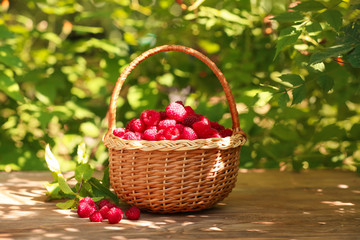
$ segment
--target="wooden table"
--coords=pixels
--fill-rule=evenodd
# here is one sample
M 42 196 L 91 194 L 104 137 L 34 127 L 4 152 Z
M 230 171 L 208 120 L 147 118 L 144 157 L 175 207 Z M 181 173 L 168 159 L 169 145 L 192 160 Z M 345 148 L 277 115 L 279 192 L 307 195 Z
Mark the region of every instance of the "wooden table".
M 74 210 L 61 210 L 56 207 L 54 202 L 45 202 L 45 190 L 42 183 L 53 180 L 49 172 L 24 172 L 0 173 L 0 239 L 103 239 L 117 239 L 121 240 L 130 239 L 360 239 L 360 177 L 354 173 L 341 171 L 319 170 L 300 173 L 284 172 L 269 170 L 247 171 L 243 170 L 239 173 L 237 185 L 231 194 L 225 200 L 209 210 L 193 213 L 164 215 L 147 213 L 142 213 L 140 220 L 134 221 L 123 219 L 119 224 L 111 225 L 106 222 L 100 223 L 92 223 L 87 219 L 78 218 Z

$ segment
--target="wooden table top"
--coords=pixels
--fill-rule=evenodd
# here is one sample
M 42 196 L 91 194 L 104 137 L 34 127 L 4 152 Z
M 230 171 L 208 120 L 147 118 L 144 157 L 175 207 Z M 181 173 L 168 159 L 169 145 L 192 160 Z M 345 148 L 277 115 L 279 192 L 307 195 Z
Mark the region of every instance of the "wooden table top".
M 98 223 L 93 223 L 86 219 L 78 218 L 75 210 L 62 210 L 57 208 L 54 202 L 45 202 L 45 189 L 42 183 L 53 180 L 50 172 L 24 172 L 0 173 L 0 239 L 98 239 L 117 239 L 121 240 L 130 239 L 360 239 L 360 177 L 354 173 L 330 170 L 315 170 L 301 173 L 283 172 L 273 170 L 243 171 L 239 173 L 237 185 L 231 194 L 222 202 L 211 209 L 200 212 L 162 215 L 143 212 L 140 219 L 136 221 L 124 219 L 118 224 Z

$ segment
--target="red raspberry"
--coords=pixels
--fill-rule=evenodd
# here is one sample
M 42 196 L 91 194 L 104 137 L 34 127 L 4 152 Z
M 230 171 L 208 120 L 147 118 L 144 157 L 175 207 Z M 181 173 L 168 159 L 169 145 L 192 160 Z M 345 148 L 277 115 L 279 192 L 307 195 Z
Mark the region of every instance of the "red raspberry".
M 171 126 L 175 126 L 177 122 L 175 121 L 177 120 L 171 119 L 164 119 L 166 120 L 161 120 L 158 125 L 158 128 L 163 129 L 165 129 Z
M 125 213 L 125 214 L 127 218 L 127 219 L 132 220 L 138 220 L 140 217 L 140 211 L 136 206 L 132 206 L 132 207 L 128 209 Z
M 132 124 L 136 119 L 137 118 L 132 118 L 134 119 L 131 119 L 128 123 L 125 128 L 127 132 L 128 131 L 134 131 L 132 128 Z
M 160 111 L 160 116 L 161 120 L 167 119 L 166 118 L 166 112 L 164 111 Z
M 84 218 L 90 217 L 90 215 L 96 211 L 96 208 L 92 206 L 85 202 L 80 202 L 78 206 L 77 213 L 79 217 Z
M 154 110 L 146 110 L 142 112 L 140 117 L 147 126 L 156 126 L 159 122 L 161 118 L 160 113 Z
M 120 222 L 123 217 L 123 213 L 121 209 L 117 207 L 114 207 L 110 209 L 108 213 L 108 220 L 110 224 L 115 224 Z
M 113 130 L 113 135 L 114 135 L 121 138 L 124 136 L 126 130 L 123 128 L 117 128 Z
M 198 116 L 194 115 L 190 115 L 192 116 L 186 116 L 183 121 L 183 123 L 182 121 L 183 125 L 190 127 L 196 122 L 200 120 Z
M 101 215 L 100 211 L 95 211 L 89 218 L 91 222 L 102 222 L 103 220 L 102 213 Z
M 223 137 L 227 137 L 232 135 L 233 132 L 232 129 L 227 128 L 227 129 L 222 130 L 220 131 L 220 135 Z
M 108 213 L 111 208 L 107 205 L 103 206 L 100 210 L 101 216 L 102 214 L 103 219 L 107 219 L 108 217 Z
M 171 103 L 166 107 L 165 111 L 168 118 L 177 120 L 178 121 L 183 121 L 187 114 L 187 113 L 183 105 L 182 105 L 178 103 L 174 102 L 172 103 Z
M 210 127 L 215 129 L 219 132 L 225 129 L 225 127 L 219 124 L 219 123 L 215 121 L 211 121 L 210 124 L 212 126 Z
M 79 200 L 79 204 L 82 203 L 86 203 L 95 208 L 96 208 L 96 204 L 95 203 L 91 197 L 88 196 Z
M 178 140 L 180 138 L 180 134 L 181 134 L 179 129 L 177 127 L 173 126 L 169 127 L 164 130 L 164 135 L 167 140 Z
M 222 137 L 217 130 L 213 128 L 210 128 L 205 131 L 205 137 L 203 138 L 222 138 Z
M 138 132 L 142 132 L 144 131 L 146 127 L 144 122 L 142 121 L 144 120 L 138 119 L 134 119 L 134 121 L 132 121 L 131 127 L 132 131 Z
M 184 127 L 184 129 L 182 133 L 181 134 L 180 138 L 182 139 L 193 140 L 198 139 L 198 137 L 196 133 L 192 128 L 188 127 Z
M 206 117 L 202 115 L 198 114 L 197 115 L 198 117 L 200 122 L 202 122 L 207 125 L 211 126 L 210 120 Z
M 179 100 L 180 101 L 177 101 L 175 102 L 181 105 L 184 106 L 184 103 L 183 102 Z
M 110 201 L 104 199 L 102 200 L 98 203 L 98 208 L 100 209 L 106 205 L 111 203 L 110 202 Z
M 164 135 L 164 129 L 161 129 L 157 132 L 156 139 L 157 140 L 159 141 L 160 140 L 166 140 L 165 136 Z
M 124 139 L 129 140 L 141 140 L 142 138 L 142 134 L 140 132 L 136 132 L 128 131 L 130 132 L 126 132 L 123 137 Z
M 145 140 L 154 141 L 156 140 L 157 132 L 158 132 L 156 126 L 152 126 L 154 127 L 151 127 L 145 130 L 143 136 L 143 137 Z
M 210 124 L 206 124 L 206 123 L 202 121 L 199 121 L 195 123 L 192 126 L 192 127 L 200 139 L 201 138 L 206 138 L 208 134 L 207 135 L 207 130 L 210 129 Z
M 180 133 L 181 134 L 184 128 L 184 125 L 180 124 L 176 124 L 175 127 L 179 129 Z
M 186 106 L 184 107 L 187 113 L 187 116 L 191 116 L 196 115 L 195 111 L 189 106 Z

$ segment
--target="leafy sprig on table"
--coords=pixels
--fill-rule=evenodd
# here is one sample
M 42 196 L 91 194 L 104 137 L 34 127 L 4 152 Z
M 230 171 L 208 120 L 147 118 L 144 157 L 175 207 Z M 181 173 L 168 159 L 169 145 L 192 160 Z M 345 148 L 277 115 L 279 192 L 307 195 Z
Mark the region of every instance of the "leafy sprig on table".
M 74 208 L 77 206 L 80 199 L 89 196 L 93 198 L 95 202 L 102 200 L 100 199 L 108 198 L 117 204 L 119 201 L 118 197 L 109 189 L 110 187 L 109 174 L 108 167 L 104 170 L 104 174 L 102 180 L 93 177 L 94 169 L 89 163 L 89 159 L 86 153 L 86 145 L 83 143 L 78 146 L 77 153 L 77 164 L 74 171 L 74 175 L 66 179 L 61 171 L 59 163 L 51 151 L 49 145 L 46 146 L 45 154 L 45 158 L 47 165 L 53 176 L 54 181 L 50 183 L 48 182 L 44 184 L 47 190 L 48 200 L 61 199 L 68 199 L 64 202 L 60 202 L 56 204 L 59 208 L 64 209 Z M 72 186 L 68 183 L 75 179 L 76 183 Z

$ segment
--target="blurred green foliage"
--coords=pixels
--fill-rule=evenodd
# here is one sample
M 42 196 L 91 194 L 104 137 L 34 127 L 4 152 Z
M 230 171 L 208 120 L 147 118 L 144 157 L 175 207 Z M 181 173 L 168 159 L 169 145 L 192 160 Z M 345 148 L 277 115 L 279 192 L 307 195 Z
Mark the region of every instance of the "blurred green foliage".
M 76 148 L 83 140 L 88 147 L 91 163 L 97 167 L 107 163 L 107 152 L 101 141 L 107 126 L 106 114 L 112 89 L 120 73 L 132 59 L 152 47 L 165 44 L 179 44 L 198 49 L 211 58 L 223 72 L 231 87 L 237 103 L 242 128 L 248 135 L 248 142 L 242 149 L 240 166 L 246 168 L 272 168 L 300 170 L 310 168 L 340 168 L 360 171 L 360 123 L 359 110 L 360 42 L 359 1 L 342 1 L 334 0 L 293 2 L 288 0 L 196 0 L 101 0 L 2 0 L 0 24 L 0 126 L 0 170 L 46 170 L 44 146 L 48 143 L 59 158 L 62 170 L 74 169 L 76 163 L 68 160 L 76 158 Z M 118 127 L 122 126 L 145 109 L 163 109 L 174 96 L 183 99 L 197 111 L 231 128 L 231 120 L 221 87 L 216 78 L 202 62 L 182 53 L 169 52 L 152 56 L 135 69 L 127 80 L 120 94 L 117 113 Z

